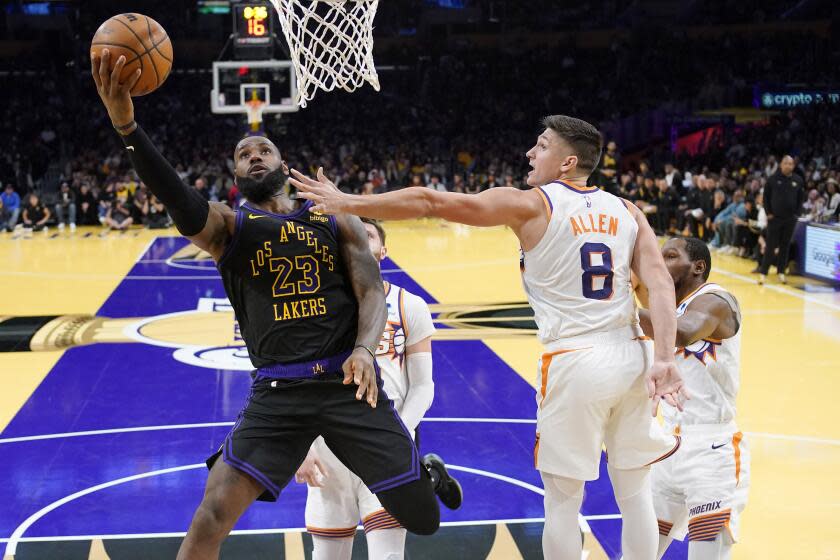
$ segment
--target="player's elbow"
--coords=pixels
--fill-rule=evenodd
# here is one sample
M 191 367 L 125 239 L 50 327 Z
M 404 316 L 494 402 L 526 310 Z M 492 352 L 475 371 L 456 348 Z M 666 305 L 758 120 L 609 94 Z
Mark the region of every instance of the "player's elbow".
M 435 217 L 441 217 L 441 213 L 443 205 L 440 194 L 436 191 L 432 189 L 421 187 L 416 187 L 418 213 L 424 218 Z
M 639 274 L 642 283 L 647 289 L 650 295 L 669 296 L 673 299 L 675 293 L 673 280 L 664 263 L 655 263 L 645 270 L 643 274 Z
M 688 346 L 694 342 L 695 334 L 692 329 L 689 329 L 684 326 L 680 325 L 678 321 L 676 333 L 675 344 L 679 347 L 683 347 Z

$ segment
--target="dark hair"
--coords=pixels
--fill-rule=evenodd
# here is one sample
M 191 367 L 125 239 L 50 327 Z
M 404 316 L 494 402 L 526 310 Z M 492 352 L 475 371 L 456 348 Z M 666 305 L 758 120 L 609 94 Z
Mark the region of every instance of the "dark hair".
M 578 169 L 589 174 L 594 170 L 600 159 L 603 146 L 603 138 L 600 132 L 591 124 L 579 119 L 563 115 L 551 115 L 543 118 L 542 123 L 545 128 L 552 130 L 566 142 L 570 145 L 574 153 L 578 158 Z
M 706 266 L 703 276 L 703 281 L 707 280 L 711 271 L 711 257 L 710 252 L 705 242 L 695 237 L 689 237 L 687 238 L 682 238 L 685 243 L 685 249 L 689 259 L 692 263 L 702 259 L 705 262 Z
M 382 245 L 385 246 L 386 234 L 382 226 L 380 221 L 370 218 L 362 217 L 361 220 L 364 223 L 373 225 L 378 233 Z

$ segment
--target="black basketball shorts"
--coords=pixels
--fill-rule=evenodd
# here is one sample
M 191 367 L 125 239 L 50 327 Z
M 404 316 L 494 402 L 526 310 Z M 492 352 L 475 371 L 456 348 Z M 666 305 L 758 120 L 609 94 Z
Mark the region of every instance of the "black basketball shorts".
M 390 489 L 420 479 L 421 467 L 417 448 L 382 387 L 381 377 L 377 368 L 379 391 L 377 407 L 373 408 L 364 400 L 356 400 L 356 384 L 344 385 L 341 371 L 296 379 L 275 379 L 257 376 L 252 385 L 251 392 L 231 431 L 218 451 L 206 461 L 209 469 L 220 456 L 229 465 L 249 475 L 266 489 L 259 500 L 275 501 L 305 458 L 314 439 L 321 434 L 332 452 L 375 493 Z

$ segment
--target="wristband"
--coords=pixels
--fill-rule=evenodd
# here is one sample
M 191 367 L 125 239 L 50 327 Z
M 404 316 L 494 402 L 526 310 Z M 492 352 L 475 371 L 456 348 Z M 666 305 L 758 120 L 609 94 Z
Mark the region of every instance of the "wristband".
M 371 357 L 375 359 L 375 354 L 374 350 L 370 349 L 373 347 L 369 347 L 364 345 L 357 345 L 354 347 L 354 351 L 356 348 L 362 348 L 366 350 L 371 356 Z
M 112 125 L 115 130 L 121 135 L 125 136 L 128 133 L 123 133 L 136 125 L 136 120 L 131 120 L 130 122 L 124 125 Z

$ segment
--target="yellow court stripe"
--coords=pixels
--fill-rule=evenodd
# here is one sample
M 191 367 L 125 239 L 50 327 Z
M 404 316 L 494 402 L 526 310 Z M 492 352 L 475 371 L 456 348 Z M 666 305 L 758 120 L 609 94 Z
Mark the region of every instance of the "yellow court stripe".
M 521 560 L 523 557 L 518 548 L 506 524 L 501 523 L 496 525 L 496 529 L 494 542 L 486 560 Z
M 301 532 L 287 532 L 284 536 L 285 560 L 305 560 L 305 555 L 302 534 Z
M 91 546 L 88 558 L 88 560 L 110 560 L 110 559 L 104 546 L 104 543 L 102 539 L 95 539 L 91 541 Z

